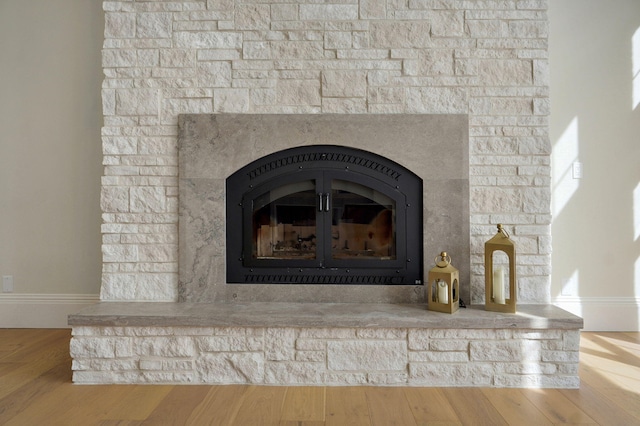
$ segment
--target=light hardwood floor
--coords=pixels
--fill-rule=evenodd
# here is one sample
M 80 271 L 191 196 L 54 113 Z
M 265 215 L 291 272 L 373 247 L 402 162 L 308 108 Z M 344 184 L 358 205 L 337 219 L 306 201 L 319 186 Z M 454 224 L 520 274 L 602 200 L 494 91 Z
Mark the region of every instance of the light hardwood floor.
M 215 425 L 491 425 L 540 425 L 565 424 L 640 425 L 640 333 L 582 333 L 580 374 L 582 382 L 579 390 L 456 388 L 207 386 L 112 385 L 86 386 L 72 385 L 69 352 L 70 331 L 45 329 L 0 329 L 0 425 Z

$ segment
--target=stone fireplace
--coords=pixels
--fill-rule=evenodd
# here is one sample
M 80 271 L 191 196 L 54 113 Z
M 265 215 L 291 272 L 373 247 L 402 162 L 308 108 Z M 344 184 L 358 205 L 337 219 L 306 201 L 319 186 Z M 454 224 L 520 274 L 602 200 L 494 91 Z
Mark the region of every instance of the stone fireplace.
M 486 386 L 576 387 L 580 320 L 549 305 L 550 265 L 550 144 L 548 134 L 549 103 L 546 0 L 469 1 L 448 0 L 301 2 L 225 0 L 104 1 L 105 19 L 103 105 L 104 176 L 102 181 L 103 249 L 102 303 L 71 317 L 75 383 L 238 383 L 335 385 Z M 426 311 L 420 285 L 370 285 L 227 284 L 226 276 L 224 180 L 244 165 L 285 148 L 329 144 L 365 150 L 404 166 L 423 179 L 422 269 L 427 272 L 439 251 L 448 250 L 461 274 L 461 298 L 471 306 L 450 316 Z M 508 315 L 484 312 L 483 243 L 494 233 L 497 222 L 505 224 L 518 249 L 518 314 Z M 179 160 L 179 138 L 201 132 L 203 147 L 216 149 L 214 162 L 200 153 L 191 159 L 203 162 L 207 176 L 188 176 Z M 197 194 L 184 195 L 200 184 L 211 187 L 199 207 L 207 212 L 186 211 L 182 202 Z M 204 119 L 204 123 L 178 130 L 179 115 Z M 185 227 L 193 230 L 207 222 L 205 234 L 183 233 Z M 229 125 L 223 128 L 209 126 L 213 116 Z

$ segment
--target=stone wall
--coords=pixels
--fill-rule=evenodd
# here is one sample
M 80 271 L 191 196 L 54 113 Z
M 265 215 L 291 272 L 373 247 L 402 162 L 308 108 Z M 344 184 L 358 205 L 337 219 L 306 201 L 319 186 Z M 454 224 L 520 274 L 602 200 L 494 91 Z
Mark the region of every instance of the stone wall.
M 71 348 L 73 360 L 73 381 L 80 384 L 109 383 L 237 384 L 296 385 L 361 385 L 450 386 L 579 388 L 578 367 L 579 330 L 551 329 L 547 330 L 473 329 L 340 328 L 246 327 L 88 327 L 74 327 Z
M 518 246 L 518 300 L 543 304 L 549 300 L 550 246 L 550 159 L 546 0 L 359 0 L 337 0 L 333 3 L 234 0 L 130 1 L 104 1 L 105 19 L 103 106 L 104 113 L 103 146 L 105 164 L 102 195 L 103 223 L 103 265 L 102 300 L 135 300 L 174 301 L 177 295 L 177 115 L 181 113 L 443 113 L 470 114 L 471 303 L 483 303 L 483 244 L 495 231 L 495 223 L 504 223 Z

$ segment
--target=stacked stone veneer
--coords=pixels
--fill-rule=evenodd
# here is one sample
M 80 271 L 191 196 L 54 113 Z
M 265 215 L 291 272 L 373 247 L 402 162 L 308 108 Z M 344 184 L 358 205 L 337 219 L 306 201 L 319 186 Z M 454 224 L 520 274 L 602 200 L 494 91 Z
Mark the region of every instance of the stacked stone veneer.
M 546 0 L 337 0 L 327 4 L 314 1 L 260 0 L 127 1 L 104 1 L 105 18 L 103 106 L 104 171 L 102 197 L 103 221 L 103 265 L 102 300 L 175 301 L 177 296 L 177 116 L 181 113 L 449 113 L 470 115 L 471 303 L 482 303 L 484 298 L 482 257 L 484 241 L 495 232 L 495 223 L 504 223 L 518 246 L 518 299 L 524 302 L 543 303 L 549 300 L 550 246 L 550 199 L 548 119 L 549 105 Z
M 579 386 L 578 371 L 579 330 L 477 330 L 382 328 L 320 328 L 112 327 L 76 327 L 71 345 L 75 383 L 190 383 L 227 384 L 242 383 L 284 385 L 381 385 L 575 388 Z

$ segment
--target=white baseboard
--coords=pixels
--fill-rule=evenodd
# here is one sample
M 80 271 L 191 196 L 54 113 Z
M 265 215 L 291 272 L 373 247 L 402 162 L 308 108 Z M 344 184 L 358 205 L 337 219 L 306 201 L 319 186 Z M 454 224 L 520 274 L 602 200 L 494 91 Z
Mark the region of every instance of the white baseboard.
M 28 294 L 0 293 L 0 328 L 70 328 L 67 323 L 67 316 L 77 312 L 85 307 L 99 302 L 99 294 Z
M 584 331 L 623 331 L 636 332 L 640 331 L 640 297 L 575 297 L 559 296 L 552 301 L 553 304 L 584 319 Z

